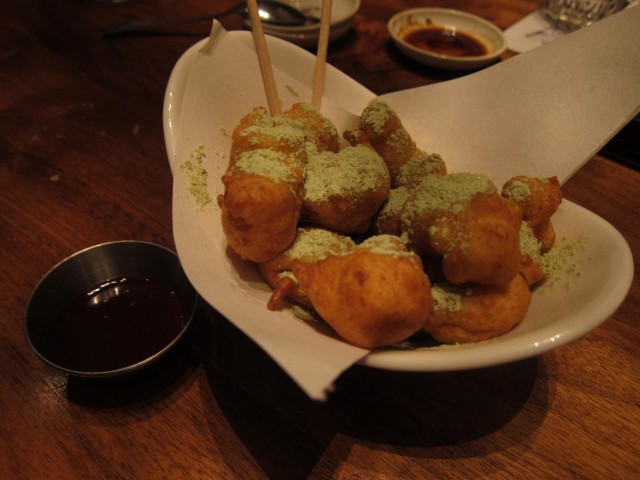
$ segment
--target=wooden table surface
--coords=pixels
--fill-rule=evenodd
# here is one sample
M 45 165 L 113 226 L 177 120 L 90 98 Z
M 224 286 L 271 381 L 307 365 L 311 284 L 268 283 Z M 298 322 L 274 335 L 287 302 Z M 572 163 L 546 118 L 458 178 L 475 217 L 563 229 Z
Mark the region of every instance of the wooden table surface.
M 104 39 L 97 32 L 106 23 L 129 18 L 201 14 L 233 4 L 227 1 L 139 0 L 114 5 L 97 1 L 6 0 L 0 3 L 0 446 L 0 479 L 95 479 L 102 478 L 321 479 L 532 478 L 623 479 L 640 478 L 640 282 L 635 279 L 627 299 L 611 318 L 581 339 L 538 357 L 499 367 L 455 373 L 412 374 L 353 367 L 342 376 L 327 403 L 312 403 L 263 352 L 209 306 L 201 305 L 188 335 L 159 370 L 127 383 L 71 379 L 47 367 L 32 352 L 23 333 L 23 312 L 33 287 L 51 266 L 80 249 L 106 241 L 133 239 L 155 242 L 173 248 L 171 205 L 172 179 L 166 156 L 161 120 L 164 89 L 174 64 L 187 48 L 209 32 L 206 24 L 179 27 L 176 34 Z M 377 94 L 422 85 L 456 76 L 412 64 L 390 45 L 385 22 L 395 12 L 414 6 L 448 6 L 481 15 L 504 29 L 537 8 L 541 1 L 511 0 L 404 1 L 364 0 L 353 31 L 329 48 L 328 61 Z M 608 220 L 624 235 L 636 257 L 640 257 L 639 173 L 596 155 L 564 186 L 565 196 Z M 238 16 L 221 19 L 227 29 L 243 28 Z

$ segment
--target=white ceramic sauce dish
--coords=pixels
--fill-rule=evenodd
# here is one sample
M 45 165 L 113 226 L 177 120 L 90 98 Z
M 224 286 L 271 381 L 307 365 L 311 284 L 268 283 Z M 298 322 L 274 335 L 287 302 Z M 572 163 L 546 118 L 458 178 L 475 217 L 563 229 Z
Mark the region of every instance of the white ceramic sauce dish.
M 393 16 L 388 23 L 388 29 L 393 42 L 402 53 L 416 62 L 436 68 L 448 70 L 471 70 L 481 68 L 497 61 L 506 49 L 506 41 L 502 32 L 497 26 L 478 16 L 457 10 L 438 8 L 418 8 L 403 11 Z M 433 36 L 429 40 L 423 35 L 413 41 L 409 36 L 428 32 L 439 34 L 440 38 Z M 477 47 L 477 49 L 471 49 L 466 47 Z

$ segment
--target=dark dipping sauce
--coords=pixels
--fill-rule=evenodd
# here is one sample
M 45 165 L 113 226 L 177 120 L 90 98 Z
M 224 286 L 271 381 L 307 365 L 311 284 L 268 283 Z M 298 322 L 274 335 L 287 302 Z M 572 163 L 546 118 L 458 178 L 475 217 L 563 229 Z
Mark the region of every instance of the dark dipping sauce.
M 482 56 L 488 53 L 486 46 L 481 42 L 472 36 L 458 30 L 433 26 L 428 26 L 420 29 L 413 30 L 403 35 L 403 40 L 415 47 L 423 50 L 439 54 L 458 57 Z
M 82 372 L 105 372 L 124 368 L 142 361 L 154 355 L 170 344 L 182 331 L 187 323 L 176 294 L 162 283 L 146 279 L 135 279 L 123 278 L 107 282 L 75 300 L 60 316 L 49 338 L 47 349 L 53 362 L 67 369 Z

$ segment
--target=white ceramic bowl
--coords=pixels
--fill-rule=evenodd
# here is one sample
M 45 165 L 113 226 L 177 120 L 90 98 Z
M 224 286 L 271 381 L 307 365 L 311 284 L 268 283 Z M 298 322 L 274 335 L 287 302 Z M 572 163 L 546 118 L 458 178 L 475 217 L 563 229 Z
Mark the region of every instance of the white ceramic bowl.
M 320 23 L 302 26 L 283 26 L 263 24 L 263 29 L 266 34 L 280 38 L 303 47 L 313 47 L 317 45 L 320 31 Z M 333 2 L 332 6 L 331 23 L 329 41 L 332 42 L 342 37 L 351 29 L 355 22 L 355 17 L 360 7 L 361 0 L 340 0 Z M 284 3 L 290 4 L 309 16 L 320 19 L 321 15 L 322 0 L 280 0 Z
M 410 58 L 422 64 L 441 69 L 452 70 L 468 70 L 477 69 L 496 62 L 506 49 L 506 41 L 502 32 L 497 26 L 478 16 L 457 10 L 440 8 L 417 8 L 403 11 L 393 16 L 388 23 L 388 30 L 394 43 L 400 51 Z M 408 32 L 426 28 L 439 28 L 449 31 L 465 34 L 483 45 L 487 53 L 471 56 L 460 56 L 438 53 L 419 48 L 407 42 L 404 38 Z
M 256 62 L 256 58 L 245 59 L 196 55 L 210 40 L 204 39 L 190 48 L 178 61 L 171 75 L 165 96 L 164 121 L 166 146 L 174 177 L 174 237 L 182 265 L 202 298 L 249 336 L 297 380 L 307 374 L 292 367 L 291 358 L 301 359 L 299 365 L 317 362 L 336 365 L 330 357 L 335 351 L 346 357 L 347 349 L 354 348 L 322 331 L 317 323 L 310 326 L 296 318 L 288 311 L 272 312 L 265 307 L 272 293 L 253 265 L 240 261 L 229 253 L 220 222 L 199 211 L 184 197 L 188 182 L 185 171 L 177 166 L 194 145 L 203 145 L 206 152 L 203 165 L 210 174 L 208 188 L 213 198 L 224 190 L 221 178 L 229 159 L 218 152 L 230 149 L 229 131 L 234 127 L 232 119 L 240 117 L 262 101 L 263 86 L 260 78 L 247 78 L 241 69 L 234 75 L 238 61 Z M 425 347 L 413 344 L 373 350 L 358 362 L 369 367 L 392 370 L 431 372 L 473 369 L 502 364 L 538 355 L 571 342 L 595 328 L 610 317 L 624 300 L 633 280 L 634 263 L 630 248 L 621 234 L 604 219 L 565 199 L 552 221 L 558 238 L 588 239 L 584 251 L 575 255 L 569 263 L 573 270 L 561 275 L 548 288 L 536 288 L 526 319 L 511 332 L 489 341 L 449 347 Z M 284 84 L 312 85 L 315 55 L 278 38 L 267 38 L 273 65 L 288 76 Z M 324 98 L 351 112 L 360 112 L 376 95 L 328 64 Z M 194 72 L 211 74 L 200 81 L 217 85 L 212 89 L 187 89 L 187 82 L 193 79 Z M 250 32 L 235 31 L 226 33 L 249 47 L 253 41 Z M 415 128 L 421 121 L 419 116 L 402 117 L 407 128 Z M 347 125 L 346 116 L 334 119 L 342 132 Z M 281 94 L 290 96 L 288 101 L 299 101 L 299 96 L 286 89 Z M 207 70 L 196 70 L 194 66 L 203 61 L 209 63 Z M 246 91 L 258 93 L 238 95 L 238 84 Z M 417 136 L 418 144 L 426 139 Z

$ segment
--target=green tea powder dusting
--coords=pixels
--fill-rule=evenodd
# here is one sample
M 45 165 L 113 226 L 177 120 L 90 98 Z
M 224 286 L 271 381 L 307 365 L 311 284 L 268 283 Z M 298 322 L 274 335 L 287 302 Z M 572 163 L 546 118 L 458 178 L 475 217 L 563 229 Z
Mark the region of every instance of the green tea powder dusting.
M 397 186 L 416 186 L 421 179 L 429 175 L 436 174 L 446 171 L 446 167 L 442 158 L 439 154 L 435 153 L 429 154 L 419 151 L 418 153 L 410 158 L 399 170 L 395 180 Z
M 196 203 L 199 210 L 204 209 L 208 204 L 212 202 L 212 199 L 208 192 L 207 185 L 207 172 L 203 165 L 203 159 L 206 158 L 203 145 L 199 145 L 190 155 L 190 158 L 184 161 L 179 167 L 187 173 L 188 191 Z
M 276 183 L 287 182 L 295 182 L 295 176 L 291 170 L 284 162 L 284 154 L 268 149 L 257 149 L 242 153 L 238 158 L 233 168 L 234 170 L 257 175 L 268 178 Z
M 378 223 L 382 224 L 388 220 L 399 219 L 401 215 L 402 211 L 410 196 L 410 191 L 404 187 L 399 187 L 391 190 L 389 196 L 378 214 Z
M 277 143 L 292 146 L 303 144 L 305 140 L 305 132 L 301 127 L 301 123 L 278 117 L 261 119 L 241 132 L 241 137 L 248 137 L 253 144 L 260 145 L 260 137 L 265 137 L 273 139 Z
M 383 184 L 389 182 L 389 174 L 382 158 L 369 148 L 362 146 L 346 147 L 337 154 L 330 152 L 322 152 L 310 157 L 307 164 L 305 184 L 305 201 L 312 202 L 323 202 L 335 195 L 352 195 L 356 197 L 361 193 L 378 188 Z
M 520 226 L 519 239 L 520 248 L 523 255 L 527 255 L 535 263 L 539 265 L 541 262 L 541 244 L 535 236 L 530 226 L 526 221 L 522 221 Z
M 383 130 L 385 125 L 389 118 L 394 114 L 389 105 L 384 102 L 377 99 L 373 99 L 362 113 L 361 122 L 370 126 L 376 134 L 380 134 Z
M 393 235 L 381 234 L 367 238 L 359 246 L 359 248 L 365 248 L 375 254 L 397 257 L 418 257 L 415 253 L 406 249 L 403 240 L 399 237 Z
M 297 98 L 300 98 L 300 94 L 298 92 L 292 85 L 288 84 L 285 85 L 285 86 L 288 92 L 293 96 Z
M 300 228 L 293 243 L 284 254 L 289 258 L 295 260 L 317 261 L 326 257 L 332 254 L 343 254 L 347 253 L 355 248 L 355 243 L 348 237 L 342 237 L 327 230 L 310 228 L 310 229 Z
M 563 238 L 552 247 L 549 251 L 542 255 L 541 262 L 542 269 L 549 276 L 544 286 L 548 288 L 554 285 L 563 277 L 566 281 L 565 286 L 569 289 L 573 287 L 573 279 L 579 277 L 581 273 L 579 264 L 573 260 L 574 255 L 586 251 L 587 240 L 585 236 L 573 239 Z
M 531 191 L 530 186 L 526 183 L 522 181 L 518 180 L 513 180 L 508 186 L 504 188 L 502 193 L 504 197 L 513 200 L 517 202 L 524 202 L 528 200 L 531 196 Z
M 462 307 L 462 292 L 457 288 L 447 284 L 434 284 L 431 290 L 435 311 L 454 312 L 459 311 Z
M 456 213 L 460 209 L 462 204 L 469 201 L 478 193 L 485 193 L 490 194 L 496 191 L 495 187 L 489 178 L 482 174 L 460 173 L 454 173 L 444 176 L 426 176 L 417 188 L 410 204 L 410 208 L 417 212 L 426 212 L 449 211 Z

